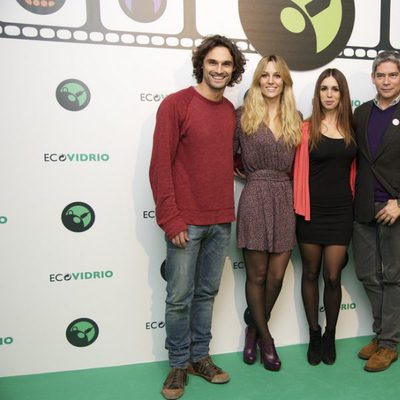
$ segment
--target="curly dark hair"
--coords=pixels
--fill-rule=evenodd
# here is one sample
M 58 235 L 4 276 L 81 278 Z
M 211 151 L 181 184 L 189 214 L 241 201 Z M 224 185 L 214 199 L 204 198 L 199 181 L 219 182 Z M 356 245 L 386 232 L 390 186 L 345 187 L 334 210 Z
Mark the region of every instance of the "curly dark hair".
M 241 51 L 234 42 L 224 36 L 218 35 L 213 35 L 211 36 L 206 36 L 197 48 L 193 50 L 192 58 L 193 68 L 193 75 L 198 83 L 201 83 L 203 79 L 203 63 L 205 58 L 209 51 L 216 47 L 226 47 L 229 51 L 233 59 L 234 67 L 231 80 L 227 86 L 232 86 L 236 83 L 240 82 L 244 71 L 244 67 L 246 63 L 246 59 Z

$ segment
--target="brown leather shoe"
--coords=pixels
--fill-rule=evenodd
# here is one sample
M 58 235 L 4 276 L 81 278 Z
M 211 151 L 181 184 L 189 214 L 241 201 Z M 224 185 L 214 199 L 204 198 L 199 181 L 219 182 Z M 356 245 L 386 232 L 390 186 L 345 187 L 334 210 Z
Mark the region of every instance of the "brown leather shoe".
M 389 348 L 379 347 L 376 353 L 371 356 L 364 367 L 365 370 L 369 372 L 377 372 L 385 370 L 390 367 L 393 362 L 397 360 L 398 356 L 397 351 Z
M 360 359 L 367 360 L 377 351 L 379 347 L 379 343 L 378 338 L 377 339 L 376 337 L 372 339 L 372 341 L 363 347 L 361 349 L 358 354 L 358 356 Z
M 165 381 L 164 382 L 163 387 L 161 392 L 165 399 L 170 400 L 174 400 L 180 398 L 184 393 L 184 387 L 187 383 L 187 370 L 182 368 L 172 368 L 169 373 Z
M 197 362 L 191 362 L 188 367 L 188 373 L 200 376 L 212 383 L 220 384 L 228 382 L 230 378 L 228 373 L 227 373 L 220 368 L 214 364 L 210 356 L 206 356 L 206 357 Z

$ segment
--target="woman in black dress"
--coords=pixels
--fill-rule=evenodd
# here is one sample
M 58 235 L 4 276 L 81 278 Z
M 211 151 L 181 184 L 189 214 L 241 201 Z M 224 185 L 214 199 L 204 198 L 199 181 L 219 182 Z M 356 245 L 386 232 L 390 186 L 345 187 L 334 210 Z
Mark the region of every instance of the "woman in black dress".
M 352 211 L 352 191 L 354 187 L 356 146 L 353 137 L 351 104 L 347 82 L 343 74 L 338 69 L 325 69 L 317 80 L 314 93 L 312 115 L 302 126 L 302 142 L 296 154 L 294 177 L 294 189 L 296 220 L 296 234 L 301 256 L 303 270 L 302 279 L 302 297 L 310 332 L 310 341 L 307 354 L 308 363 L 315 366 L 322 361 L 326 364 L 333 364 L 336 358 L 335 343 L 335 332 L 341 301 L 341 271 L 344 265 L 348 246 L 352 233 L 353 216 Z M 318 280 L 322 265 L 324 285 L 323 299 L 326 316 L 326 327 L 323 337 L 318 322 L 319 297 Z

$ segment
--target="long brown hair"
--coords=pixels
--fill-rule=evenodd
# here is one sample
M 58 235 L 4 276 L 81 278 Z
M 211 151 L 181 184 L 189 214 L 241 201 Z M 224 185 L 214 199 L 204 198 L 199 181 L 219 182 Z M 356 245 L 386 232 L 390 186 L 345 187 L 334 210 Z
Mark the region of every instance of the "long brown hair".
M 321 123 L 325 116 L 320 99 L 320 89 L 322 81 L 326 78 L 331 76 L 337 81 L 340 93 L 340 100 L 337 111 L 337 127 L 341 134 L 343 135 L 345 144 L 347 146 L 354 141 L 353 123 L 353 116 L 349 90 L 346 78 L 342 72 L 335 68 L 328 68 L 321 73 L 316 82 L 312 104 L 312 113 L 309 119 L 311 124 L 310 129 L 310 147 L 311 149 L 317 146 L 321 137 L 320 126 L 321 128 Z

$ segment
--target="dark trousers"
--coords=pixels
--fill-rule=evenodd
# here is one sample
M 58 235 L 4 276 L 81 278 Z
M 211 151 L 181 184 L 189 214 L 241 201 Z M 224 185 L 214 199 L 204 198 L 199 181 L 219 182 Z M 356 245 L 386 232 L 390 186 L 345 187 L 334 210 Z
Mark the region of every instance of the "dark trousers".
M 379 340 L 380 346 L 395 349 L 399 340 L 398 335 L 400 328 L 400 218 L 392 226 L 382 225 L 375 222 L 365 223 L 354 222 L 353 239 L 353 251 L 357 277 L 363 284 L 372 307 L 373 321 L 373 329 Z M 385 205 L 376 202 L 376 212 Z

